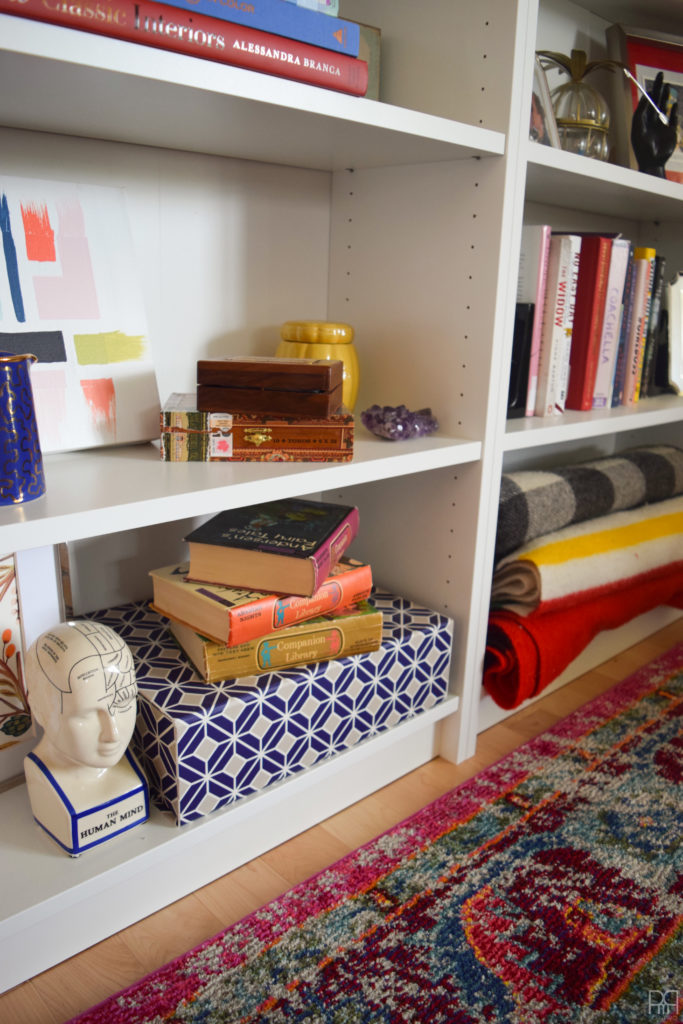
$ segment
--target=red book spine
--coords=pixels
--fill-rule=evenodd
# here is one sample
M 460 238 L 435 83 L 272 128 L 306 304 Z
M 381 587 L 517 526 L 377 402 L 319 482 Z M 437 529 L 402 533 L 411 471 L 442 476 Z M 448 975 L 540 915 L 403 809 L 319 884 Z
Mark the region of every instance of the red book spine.
M 215 18 L 146 0 L 84 0 L 76 4 L 64 0 L 0 0 L 0 11 L 11 14 L 194 56 L 356 95 L 363 95 L 367 89 L 368 75 L 367 63 L 357 58 Z
M 584 411 L 591 410 L 600 353 L 600 346 L 612 241 L 610 237 L 586 235 L 582 240 L 570 358 L 570 369 L 567 396 L 565 408 Z

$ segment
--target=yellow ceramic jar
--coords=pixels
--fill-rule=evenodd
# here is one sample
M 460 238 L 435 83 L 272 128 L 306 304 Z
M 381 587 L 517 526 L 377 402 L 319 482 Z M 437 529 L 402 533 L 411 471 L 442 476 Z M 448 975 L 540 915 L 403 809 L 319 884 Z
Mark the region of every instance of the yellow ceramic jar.
M 341 360 L 343 364 L 343 403 L 349 411 L 353 411 L 357 398 L 359 383 L 359 366 L 356 349 L 353 343 L 354 329 L 349 324 L 332 322 L 310 321 L 287 321 L 280 327 L 281 340 L 276 351 L 277 357 Z

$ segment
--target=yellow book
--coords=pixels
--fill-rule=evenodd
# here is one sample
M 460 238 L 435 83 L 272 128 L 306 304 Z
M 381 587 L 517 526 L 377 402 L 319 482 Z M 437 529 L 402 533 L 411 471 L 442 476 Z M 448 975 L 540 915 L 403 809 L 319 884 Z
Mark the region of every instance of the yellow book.
M 382 613 L 367 601 L 361 601 L 357 605 L 280 630 L 249 642 L 232 647 L 213 641 L 180 622 L 169 620 L 169 628 L 179 645 L 190 659 L 205 683 L 214 683 L 229 679 L 274 672 L 287 668 L 379 650 L 382 638 Z

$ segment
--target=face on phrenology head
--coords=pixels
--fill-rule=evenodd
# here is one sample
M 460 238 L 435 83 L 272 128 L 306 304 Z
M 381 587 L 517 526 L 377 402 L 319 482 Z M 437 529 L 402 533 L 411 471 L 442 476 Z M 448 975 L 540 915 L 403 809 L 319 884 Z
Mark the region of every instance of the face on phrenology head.
M 109 627 L 89 622 L 75 622 L 62 625 L 43 634 L 29 652 L 26 664 L 30 704 L 49 741 L 62 755 L 73 762 L 99 768 L 113 767 L 123 755 L 131 739 L 135 723 L 137 687 L 131 653 L 124 641 Z

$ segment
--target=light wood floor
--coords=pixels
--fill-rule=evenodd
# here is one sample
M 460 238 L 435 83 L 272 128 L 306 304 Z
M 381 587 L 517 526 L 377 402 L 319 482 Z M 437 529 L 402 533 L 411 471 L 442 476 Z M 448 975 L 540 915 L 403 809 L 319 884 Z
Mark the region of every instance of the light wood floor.
M 683 627 L 681 619 L 559 690 L 480 735 L 476 756 L 457 766 L 437 758 L 335 816 L 176 903 L 0 996 L 0 1021 L 10 1024 L 59 1024 L 133 982 L 291 888 L 459 784 L 645 664 L 683 639 Z

